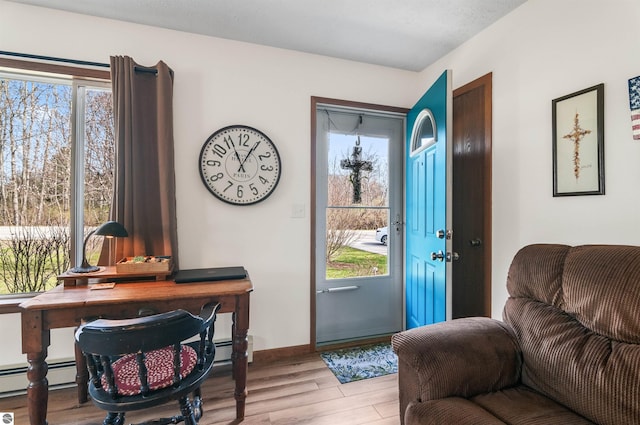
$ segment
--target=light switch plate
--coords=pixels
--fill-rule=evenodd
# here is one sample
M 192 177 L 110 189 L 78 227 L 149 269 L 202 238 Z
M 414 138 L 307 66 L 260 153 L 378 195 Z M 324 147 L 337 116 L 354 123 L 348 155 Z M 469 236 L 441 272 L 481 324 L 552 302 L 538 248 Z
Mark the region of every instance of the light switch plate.
M 294 218 L 304 218 L 305 216 L 305 204 L 293 204 L 292 207 L 291 217 Z

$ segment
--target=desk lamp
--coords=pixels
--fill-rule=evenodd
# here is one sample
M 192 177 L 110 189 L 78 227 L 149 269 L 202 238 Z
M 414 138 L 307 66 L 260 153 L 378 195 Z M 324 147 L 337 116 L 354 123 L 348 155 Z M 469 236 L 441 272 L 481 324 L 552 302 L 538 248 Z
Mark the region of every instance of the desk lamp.
M 108 238 L 119 237 L 127 237 L 128 235 L 127 231 L 122 224 L 115 221 L 108 221 L 88 234 L 83 243 L 83 257 L 81 265 L 73 268 L 70 271 L 74 273 L 88 273 L 98 271 L 100 267 L 90 265 L 87 260 L 86 255 L 86 249 L 89 238 L 94 234 L 104 236 Z

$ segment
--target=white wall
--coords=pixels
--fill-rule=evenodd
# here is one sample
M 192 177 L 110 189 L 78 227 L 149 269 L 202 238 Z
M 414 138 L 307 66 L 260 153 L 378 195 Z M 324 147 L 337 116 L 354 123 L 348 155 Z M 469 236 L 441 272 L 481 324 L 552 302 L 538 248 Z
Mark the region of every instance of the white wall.
M 445 68 L 453 69 L 453 88 L 459 87 L 489 72 L 493 72 L 493 286 L 492 303 L 493 316 L 499 318 L 507 295 L 505 284 L 508 267 L 515 252 L 525 244 L 541 242 L 575 244 L 603 243 L 640 245 L 640 190 L 640 143 L 632 141 L 627 80 L 640 74 L 640 39 L 636 33 L 640 16 L 640 3 L 636 0 L 528 0 L 525 4 L 421 73 L 423 87 Z M 605 84 L 605 196 L 552 197 L 551 100 L 600 83 Z
M 174 108 L 179 247 L 181 268 L 229 265 L 245 265 L 255 286 L 251 301 L 251 333 L 254 337 L 254 349 L 259 350 L 308 344 L 310 324 L 310 232 L 309 209 L 310 167 L 310 96 L 318 96 L 397 106 L 411 105 L 415 96 L 416 73 L 318 56 L 79 15 L 7 2 L 0 0 L 0 50 L 109 63 L 109 55 L 129 55 L 142 65 L 152 65 L 162 59 L 175 71 Z M 216 130 L 229 124 L 246 124 L 265 132 L 276 144 L 282 159 L 282 175 L 278 187 L 268 199 L 254 206 L 236 207 L 225 204 L 211 196 L 200 180 L 197 157 L 207 137 Z M 23 362 L 17 336 L 12 355 L 0 352 L 0 364 Z M 306 213 L 303 219 L 291 217 L 293 204 L 305 204 Z M 2 333 L 15 328 L 10 317 L 2 317 Z M 228 332 L 229 318 L 225 317 L 217 328 L 222 332 Z
M 175 71 L 174 102 L 180 257 L 181 267 L 238 264 L 246 266 L 256 287 L 251 304 L 251 331 L 256 351 L 309 343 L 309 275 L 310 95 L 410 107 L 444 69 L 453 69 L 453 88 L 493 71 L 493 316 L 499 318 L 506 297 L 505 280 L 510 260 L 519 247 L 532 242 L 639 244 L 640 239 L 638 182 L 640 178 L 640 143 L 632 142 L 626 80 L 640 74 L 640 43 L 634 29 L 640 20 L 640 3 L 636 0 L 531 0 L 423 72 L 413 73 L 247 44 L 54 11 L 0 1 L 0 50 L 106 62 L 111 54 L 129 55 L 144 66 L 164 59 Z M 551 99 L 600 83 L 605 83 L 605 148 L 606 196 L 552 198 L 551 130 Z M 283 162 L 283 175 L 278 188 L 265 202 L 249 207 L 231 207 L 213 198 L 201 184 L 196 161 L 205 139 L 218 128 L 235 123 L 251 125 L 267 133 L 278 146 Z M 306 205 L 305 219 L 290 218 L 294 203 Z

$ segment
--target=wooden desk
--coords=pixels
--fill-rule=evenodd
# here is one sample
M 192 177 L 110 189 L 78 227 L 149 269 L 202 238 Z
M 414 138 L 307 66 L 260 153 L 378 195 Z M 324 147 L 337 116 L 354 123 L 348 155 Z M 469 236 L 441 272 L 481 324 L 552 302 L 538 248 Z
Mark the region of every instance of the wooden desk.
M 79 326 L 83 319 L 95 317 L 115 318 L 136 317 L 140 309 L 149 309 L 159 313 L 180 308 L 198 314 L 201 307 L 208 302 L 216 301 L 222 304 L 220 313 L 233 312 L 232 339 L 232 358 L 235 383 L 236 415 L 238 419 L 244 418 L 248 361 L 249 296 L 254 287 L 248 277 L 244 279 L 204 283 L 177 284 L 172 281 L 153 281 L 118 283 L 111 289 L 91 290 L 91 284 L 69 288 L 61 285 L 20 304 L 22 324 L 22 351 L 26 354 L 29 365 L 27 375 L 29 382 L 27 391 L 30 425 L 45 425 L 48 400 L 47 366 L 46 361 L 51 329 Z M 86 381 L 86 376 L 79 376 L 77 382 Z M 80 388 L 86 400 L 86 386 Z

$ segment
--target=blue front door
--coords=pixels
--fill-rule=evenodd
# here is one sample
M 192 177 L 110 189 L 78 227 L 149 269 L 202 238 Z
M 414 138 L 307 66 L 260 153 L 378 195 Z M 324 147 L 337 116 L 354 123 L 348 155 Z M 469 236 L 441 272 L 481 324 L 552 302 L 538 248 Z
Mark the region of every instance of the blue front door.
M 446 254 L 451 251 L 450 228 L 450 178 L 450 156 L 446 148 L 450 141 L 451 93 L 451 71 L 445 71 L 426 92 L 407 115 L 406 184 L 406 325 L 408 329 L 446 320 L 450 314 L 448 306 L 450 297 L 449 283 L 451 274 Z

